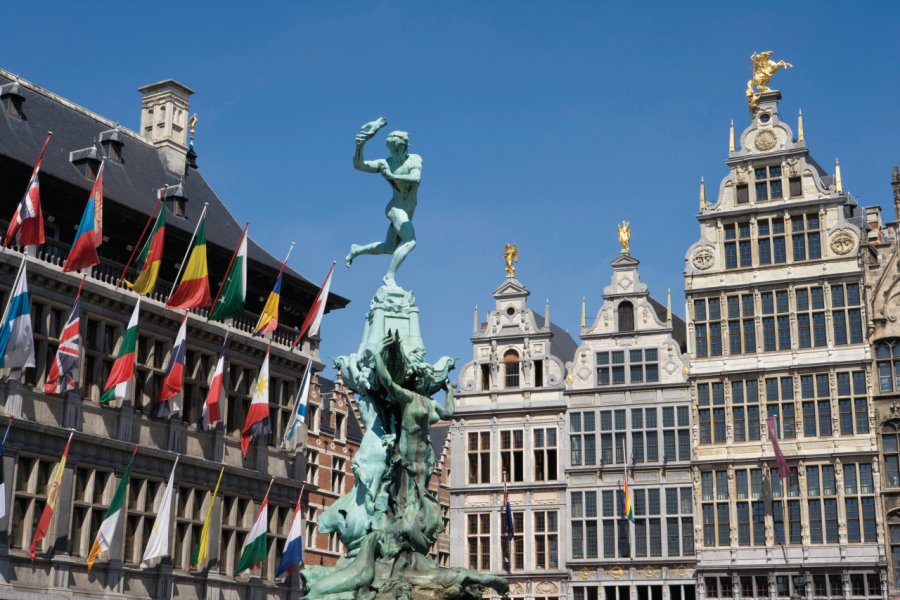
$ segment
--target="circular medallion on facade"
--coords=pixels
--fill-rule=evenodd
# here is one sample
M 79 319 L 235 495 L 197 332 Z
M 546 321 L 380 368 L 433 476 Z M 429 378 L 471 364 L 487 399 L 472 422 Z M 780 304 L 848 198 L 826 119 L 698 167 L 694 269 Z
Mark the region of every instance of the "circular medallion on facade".
M 765 130 L 758 133 L 755 140 L 755 146 L 757 150 L 764 151 L 769 151 L 775 147 L 777 139 L 774 133 L 768 130 Z
M 830 247 L 836 254 L 845 255 L 851 252 L 857 245 L 857 237 L 850 229 L 842 229 L 832 234 L 830 240 Z
M 607 572 L 611 578 L 615 579 L 619 579 L 625 575 L 625 570 L 620 566 L 615 566 L 610 568 Z
M 708 247 L 700 247 L 693 254 L 691 261 L 694 267 L 700 270 L 706 270 L 712 267 L 715 261 L 715 256 L 712 249 Z
M 646 579 L 655 579 L 660 573 L 659 569 L 653 567 L 649 565 L 642 569 L 642 573 Z

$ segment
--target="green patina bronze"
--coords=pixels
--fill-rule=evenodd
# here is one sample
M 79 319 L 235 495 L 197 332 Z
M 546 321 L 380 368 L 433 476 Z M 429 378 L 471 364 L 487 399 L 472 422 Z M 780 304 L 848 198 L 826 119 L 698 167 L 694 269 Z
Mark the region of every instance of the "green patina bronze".
M 354 488 L 324 511 L 319 518 L 319 532 L 336 532 L 348 550 L 335 567 L 309 566 L 302 571 L 306 600 L 393 600 L 408 599 L 474 600 L 480 598 L 486 586 L 505 594 L 509 585 L 503 578 L 466 569 L 440 567 L 426 555 L 443 527 L 440 503 L 427 489 L 436 463 L 428 433 L 432 423 L 452 417 L 456 406 L 448 376 L 455 362 L 447 356 L 428 364 L 419 326 L 419 311 L 412 294 L 396 285 L 394 278 L 399 265 L 416 243 L 411 223 L 421 171 L 421 158 L 407 153 L 408 136 L 396 131 L 387 138 L 392 157 L 382 161 L 362 161 L 362 145 L 387 123 L 383 118 L 365 125 L 357 138 L 356 169 L 381 173 L 390 182 L 395 193 L 386 210 L 391 225 L 386 242 L 352 247 L 347 263 L 360 254 L 394 253 L 389 271 L 372 299 L 357 352 L 334 359 L 344 381 L 355 393 L 365 432 L 353 464 Z M 432 397 L 443 389 L 447 396 L 442 404 Z

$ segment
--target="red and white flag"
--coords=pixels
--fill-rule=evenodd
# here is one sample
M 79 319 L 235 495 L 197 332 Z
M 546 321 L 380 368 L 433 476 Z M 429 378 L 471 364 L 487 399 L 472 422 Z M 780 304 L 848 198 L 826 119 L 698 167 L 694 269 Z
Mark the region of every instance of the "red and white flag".
M 790 476 L 790 467 L 777 441 L 776 420 L 775 416 L 770 416 L 767 420 L 767 424 L 769 436 L 772 443 L 779 475 L 782 480 L 787 480 Z
M 293 343 L 291 349 L 303 340 L 305 334 L 312 338 L 318 334 L 328 299 L 335 262 L 333 261 L 325 280 L 318 293 L 303 323 L 299 334 Z
M 223 389 L 224 363 L 224 352 L 225 348 L 223 344 L 218 357 L 214 374 L 202 409 L 201 420 L 199 426 L 199 431 L 210 431 L 220 420 L 220 402 Z
M 24 196 L 11 219 L 3 243 L 4 247 L 8 247 L 13 241 L 20 246 L 37 245 L 45 243 L 45 238 L 43 220 L 40 201 L 39 180 L 39 172 L 44 153 L 53 133 L 49 131 L 40 152 Z

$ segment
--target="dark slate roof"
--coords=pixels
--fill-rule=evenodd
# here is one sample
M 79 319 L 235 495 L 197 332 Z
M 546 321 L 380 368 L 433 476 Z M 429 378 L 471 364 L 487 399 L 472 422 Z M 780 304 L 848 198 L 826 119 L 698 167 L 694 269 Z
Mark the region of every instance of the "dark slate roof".
M 550 353 L 563 361 L 563 363 L 573 360 L 577 349 L 578 345 L 569 333 L 551 321 L 550 328 L 552 335 L 550 342 Z M 544 320 L 544 316 L 529 308 L 528 310 L 533 314 L 535 323 L 543 323 L 542 327 L 546 327 Z
M 24 99 L 22 107 L 24 119 L 18 119 L 0 110 L 0 154 L 23 164 L 30 171 L 37 157 L 47 132 L 54 133 L 42 163 L 42 172 L 66 183 L 83 189 L 86 199 L 93 182 L 82 174 L 69 160 L 69 153 L 91 147 L 101 150 L 98 140 L 101 132 L 117 129 L 122 143 L 122 162 L 107 161 L 104 173 L 104 200 L 148 215 L 153 210 L 158 189 L 167 184 L 171 186 L 180 183 L 179 178 L 167 171 L 156 149 L 136 134 L 32 84 L 21 83 L 18 90 Z M 208 202 L 206 235 L 208 243 L 225 248 L 230 254 L 237 242 L 242 228 L 197 169 L 187 167 L 183 182 L 183 196 L 187 198 L 184 219 L 167 218 L 167 230 L 174 228 L 191 235 L 204 205 Z M 281 262 L 256 243 L 251 236 L 248 245 L 248 259 L 263 267 L 279 270 Z M 319 285 L 310 281 L 288 266 L 284 283 L 293 283 L 314 295 Z M 341 308 L 347 304 L 348 300 L 332 292 L 329 297 L 328 309 Z M 4 71 L 0 70 L 0 86 L 15 81 Z M 52 204 L 52 198 L 42 198 L 43 204 Z
M 672 337 L 678 343 L 683 353 L 687 351 L 686 340 L 686 323 L 677 315 L 673 311 L 672 316 L 672 324 L 673 330 Z M 660 320 L 665 323 L 668 311 L 667 306 L 648 295 L 648 300 L 655 311 Z
M 443 454 L 444 445 L 449 434 L 449 422 L 440 422 L 432 425 L 429 430 L 430 439 L 436 462 L 440 461 Z

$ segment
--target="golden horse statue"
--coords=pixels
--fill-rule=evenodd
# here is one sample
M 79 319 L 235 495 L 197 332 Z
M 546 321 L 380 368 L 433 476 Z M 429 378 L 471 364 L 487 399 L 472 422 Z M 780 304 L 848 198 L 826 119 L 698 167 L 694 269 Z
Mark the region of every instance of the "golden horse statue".
M 752 65 L 751 69 L 752 77 L 747 83 L 746 93 L 749 103 L 751 113 L 755 112 L 758 107 L 759 98 L 761 94 L 770 91 L 768 84 L 776 72 L 783 68 L 792 68 L 793 65 L 782 60 L 776 62 L 770 58 L 774 51 L 762 51 L 764 52 L 754 53 L 750 58 Z M 757 89 L 757 92 L 754 91 L 754 85 Z

